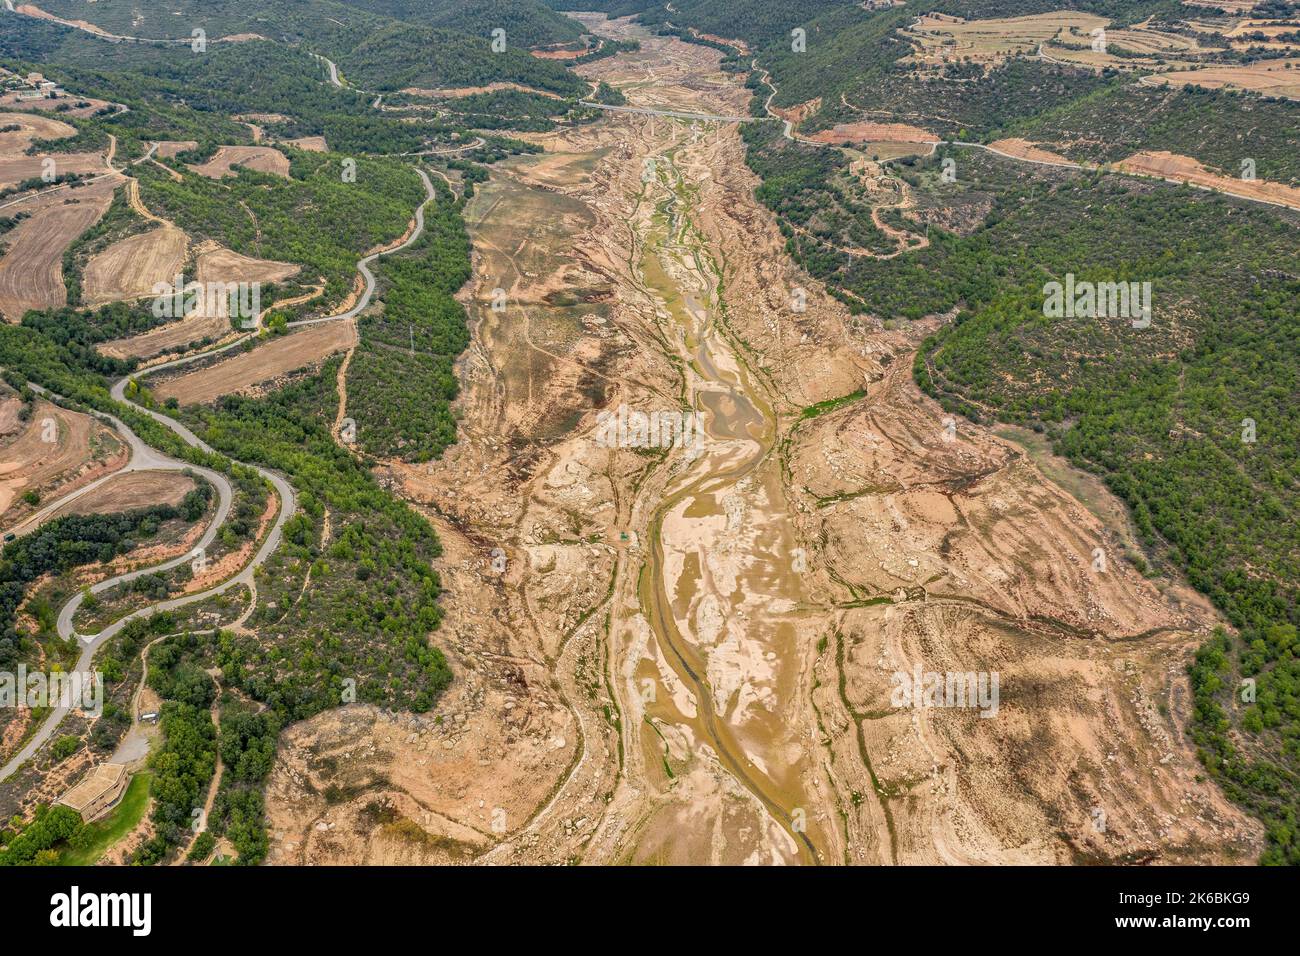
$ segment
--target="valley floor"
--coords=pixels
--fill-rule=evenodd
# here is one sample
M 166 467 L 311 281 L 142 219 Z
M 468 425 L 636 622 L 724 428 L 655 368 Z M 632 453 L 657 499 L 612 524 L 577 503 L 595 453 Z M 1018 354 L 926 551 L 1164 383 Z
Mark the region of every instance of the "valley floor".
M 1204 781 L 1181 728 L 1189 715 L 1185 663 L 1217 619 L 1207 603 L 1179 582 L 1144 577 L 1121 557 L 1124 529 L 1103 525 L 1115 502 L 1084 504 L 1044 475 L 1020 446 L 946 413 L 918 391 L 910 375 L 917 344 L 944 316 L 900 330 L 855 318 L 789 261 L 773 216 L 756 202 L 737 126 L 621 112 L 592 125 L 534 137 L 546 152 L 502 163 L 468 206 L 476 273 L 463 295 L 474 323 L 472 345 L 461 362 L 460 442 L 432 465 L 384 465 L 384 479 L 431 518 L 443 542 L 446 619 L 437 635 L 458 677 L 434 716 L 399 716 L 359 707 L 326 713 L 287 730 L 267 793 L 273 863 L 936 863 L 1251 862 L 1260 851 L 1260 828 Z M 718 67 L 719 53 L 612 21 L 600 31 L 639 39 L 642 49 L 582 66 L 584 75 L 620 88 L 633 107 L 741 116 L 750 93 Z M 896 707 L 890 696 L 916 673 L 995 675 L 1000 693 L 990 707 Z M 613 442 L 600 411 L 700 417 L 698 442 Z

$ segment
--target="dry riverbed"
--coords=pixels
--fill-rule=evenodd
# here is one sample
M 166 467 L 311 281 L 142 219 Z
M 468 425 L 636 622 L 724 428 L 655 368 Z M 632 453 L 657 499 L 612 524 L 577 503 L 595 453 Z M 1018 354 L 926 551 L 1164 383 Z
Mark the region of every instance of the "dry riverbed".
M 947 415 L 910 381 L 914 350 L 940 316 L 901 331 L 853 317 L 788 260 L 773 217 L 756 203 L 737 127 L 621 113 L 590 126 L 534 137 L 547 152 L 502 163 L 467 208 L 476 274 L 464 291 L 474 338 L 461 363 L 461 441 L 432 465 L 380 467 L 383 479 L 428 514 L 443 540 L 447 616 L 437 636 L 458 677 L 435 713 L 412 719 L 353 706 L 291 729 L 267 791 L 275 862 L 711 863 L 1192 862 L 1252 860 L 1259 829 L 1204 782 L 1180 729 L 1188 706 L 1184 661 L 1215 619 L 1202 600 L 1175 582 L 1144 578 L 1122 558 L 1120 538 L 1006 440 Z M 622 88 L 632 104 L 723 114 L 745 113 L 748 92 L 717 68 L 719 53 L 597 19 L 601 33 L 640 38 L 642 50 L 584 65 L 584 74 Z M 895 674 L 998 674 L 1000 699 L 964 709 L 898 706 Z M 684 444 L 640 431 L 636 412 L 700 426 Z M 818 415 L 804 410 L 849 396 Z

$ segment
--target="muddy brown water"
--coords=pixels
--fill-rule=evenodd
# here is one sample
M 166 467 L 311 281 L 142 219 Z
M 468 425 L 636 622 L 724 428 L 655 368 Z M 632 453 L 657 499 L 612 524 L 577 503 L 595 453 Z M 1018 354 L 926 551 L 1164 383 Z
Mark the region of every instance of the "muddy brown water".
M 632 255 L 622 263 L 623 294 L 655 306 L 643 315 L 683 378 L 651 384 L 665 404 L 640 411 L 696 410 L 703 421 L 701 444 L 688 467 L 678 467 L 683 453 L 676 449 L 657 465 L 675 477 L 639 486 L 659 489 L 630 511 L 646 516 L 641 549 L 624 593 L 632 602 L 614 605 L 608 632 L 615 643 L 644 617 L 660 655 L 631 662 L 637 682 L 666 678 L 659 666 L 670 668 L 693 701 L 662 693 L 642 707 L 645 718 L 623 732 L 627 743 L 645 757 L 629 784 L 672 802 L 678 775 L 704 767 L 732 779 L 750 798 L 709 811 L 730 845 L 795 862 L 818 863 L 830 842 L 803 782 L 816 758 L 814 743 L 794 736 L 792 722 L 808 647 L 799 616 L 810 603 L 790 559 L 797 546 L 774 446 L 777 416 L 719 319 L 726 304 L 718 291 L 721 269 L 697 225 L 702 177 L 710 175 L 697 156 L 679 157 L 712 137 L 737 135 L 733 129 L 656 119 L 608 120 L 627 126 L 627 154 L 617 158 L 640 172 L 645 158 L 654 157 L 657 177 L 645 184 L 630 221 Z M 611 151 L 608 146 L 567 154 L 571 141 L 555 153 L 509 160 L 480 190 L 466 211 L 484 294 L 495 286 L 505 290 L 512 305 L 498 314 L 474 304 L 477 332 L 499 374 L 496 399 L 506 407 L 553 372 L 561 345 L 546 342 L 542 332 L 562 312 L 537 294 L 560 277 L 569 234 L 591 223 L 585 203 L 563 193 Z M 685 859 L 708 859 L 717 837 L 665 820 L 655 836 Z M 703 634 L 699 625 L 702 607 L 708 607 L 718 628 Z M 668 741 L 687 741 L 685 754 Z
M 666 569 L 665 519 L 676 511 L 685 525 L 735 521 L 726 504 L 729 497 L 742 496 L 752 510 L 763 502 L 769 506 L 754 549 L 766 559 L 750 561 L 737 575 L 735 592 L 722 595 L 725 615 L 737 611 L 745 595 L 758 595 L 771 604 L 798 607 L 806 597 L 799 575 L 792 570 L 794 536 L 787 517 L 776 510 L 785 500 L 772 450 L 778 426 L 772 408 L 761 399 L 745 365 L 715 319 L 723 304 L 717 297 L 717 269 L 704 247 L 679 240 L 683 233 L 671 227 L 690 214 L 680 197 L 668 227 L 651 236 L 640 268 L 646 285 L 654 291 L 679 328 L 682 356 L 690 365 L 686 399 L 703 416 L 705 441 L 697 463 L 653 511 L 648 534 L 647 568 L 640 590 L 642 608 L 670 666 L 693 692 L 697 714 L 685 716 L 668 700 L 647 706 L 651 718 L 690 726 L 697 740 L 707 742 L 729 773 L 754 796 L 791 837 L 803 862 L 814 863 L 821 857 L 806 822 L 808 801 L 800 786 L 798 768 L 776 758 L 783 732 L 776 709 L 750 708 L 743 721 L 732 722 L 739 708 L 734 694 L 721 701 L 709 680 L 710 661 L 690 623 L 690 608 L 713 586 L 706 559 L 684 560 L 675 580 Z M 774 692 L 778 699 L 793 692 L 796 630 L 785 611 L 745 626 L 744 640 L 762 646 L 766 654 L 792 663 L 775 667 Z

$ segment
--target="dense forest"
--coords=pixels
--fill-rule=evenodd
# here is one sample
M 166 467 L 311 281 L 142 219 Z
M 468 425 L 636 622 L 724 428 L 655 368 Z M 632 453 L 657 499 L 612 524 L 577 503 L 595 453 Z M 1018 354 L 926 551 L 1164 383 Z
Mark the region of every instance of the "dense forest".
M 221 693 L 206 669 L 222 635 L 208 632 L 188 632 L 169 637 L 149 651 L 149 686 L 164 700 L 160 722 L 165 744 L 150 757 L 151 790 L 155 800 L 153 818 L 155 835 L 135 852 L 134 862 L 148 865 L 162 862 L 194 840 L 190 859 L 201 860 L 214 848 L 216 836 L 228 838 L 236 850 L 238 865 L 259 865 L 269 849 L 261 789 L 272 768 L 282 718 L 276 711 L 257 708 L 228 690 Z M 219 759 L 224 770 L 210 817 L 195 816 L 195 808 L 202 808 Z M 220 731 L 211 715 L 216 708 Z
M 183 634 L 153 646 L 149 652 L 148 686 L 163 700 L 159 722 L 162 732 L 162 745 L 151 753 L 147 764 L 152 772 L 151 793 L 154 799 L 152 818 L 155 834 L 135 851 L 131 862 L 147 865 L 162 862 L 175 848 L 184 844 L 192 835 L 195 822 L 194 809 L 203 807 L 207 790 L 216 769 L 217 752 L 216 733 L 209 710 L 217 692 L 213 679 L 184 651 L 193 638 Z
M 216 652 L 227 683 L 272 706 L 286 721 L 302 719 L 343 702 L 345 687 L 352 686 L 357 700 L 422 711 L 429 709 L 452 677 L 443 655 L 427 641 L 441 620 L 439 578 L 429 563 L 442 552 L 437 537 L 424 519 L 382 489 L 362 462 L 336 443 L 330 429 L 336 405 L 336 359 L 318 375 L 304 378 L 263 399 L 227 396 L 214 407 L 185 408 L 183 419 L 204 441 L 237 459 L 275 469 L 287 475 L 300 495 L 301 511 L 285 525 L 284 542 L 267 564 L 259 588 L 269 595 L 249 623 L 257 633 L 231 634 Z M 324 513 L 328 507 L 335 535 L 321 545 Z M 295 601 L 309 570 L 312 583 L 310 593 Z
M 190 47 L 194 30 L 203 30 L 209 53 L 224 46 L 267 46 L 255 41 L 222 44 L 222 37 L 252 35 L 277 43 L 293 45 L 333 58 L 349 82 L 367 90 L 390 90 L 412 85 L 469 85 L 510 80 L 560 92 L 576 91 L 578 82 L 562 65 L 530 57 L 528 48 L 576 39 L 573 24 L 532 0 L 477 0 L 468 4 L 443 2 L 423 5 L 430 15 L 417 17 L 406 3 L 341 2 L 337 0 L 261 0 L 256 5 L 233 0 L 178 0 L 153 6 L 127 0 L 104 0 L 89 6 L 80 0 L 47 0 L 43 9 L 71 20 L 88 20 L 111 33 L 180 41 L 161 46 L 183 60 L 194 60 Z M 506 50 L 492 53 L 489 33 L 475 27 L 497 17 L 506 33 Z M 395 15 L 385 15 L 383 7 L 389 7 Z M 63 50 L 53 59 L 64 60 Z
M 98 0 L 91 7 L 83 0 L 44 0 L 43 9 L 70 20 L 87 20 L 111 33 L 158 39 L 181 39 L 189 43 L 192 29 L 203 29 L 210 40 L 252 33 L 275 39 L 297 37 L 323 42 L 328 38 L 341 38 L 398 21 L 409 26 L 430 26 L 478 36 L 489 25 L 504 27 L 519 46 L 528 47 L 560 43 L 578 38 L 579 26 L 536 0 L 261 0 L 256 5 L 232 0 L 178 0 L 152 5 L 134 0 Z
M 918 78 L 909 72 L 894 70 L 863 79 L 858 89 L 843 101 L 829 103 L 802 128 L 810 133 L 859 118 L 859 109 L 867 107 L 899 118 L 924 117 L 921 125 L 945 138 L 968 141 L 1000 138 L 1011 123 L 1061 109 L 1061 104 L 1089 98 L 1093 93 L 1123 85 L 1123 80 L 1036 60 L 1012 59 L 981 77 L 979 82 L 952 82 L 933 77 Z
M 504 29 L 508 43 L 530 48 L 561 44 L 577 40 L 582 32 L 578 23 L 555 12 L 538 0 L 415 0 L 339 0 L 347 5 L 411 24 L 454 30 L 471 35 L 487 35 L 491 29 Z
M 470 278 L 470 245 L 457 204 L 445 183 L 435 179 L 438 197 L 425 208 L 425 232 L 411 248 L 380 260 L 377 269 L 383 313 L 364 317 L 359 324 L 360 340 L 348 372 L 348 413 L 356 422 L 357 446 L 368 455 L 425 462 L 456 441 L 456 423 L 449 406 L 459 390 L 452 364 L 469 342 L 465 309 L 452 295 Z
M 148 208 L 184 229 L 193 238 L 212 238 L 241 254 L 303 264 L 304 278 L 325 277 L 327 301 L 337 301 L 351 288 L 359 255 L 402 234 L 424 191 L 417 175 L 401 160 L 355 159 L 355 181 L 344 180 L 343 157 L 333 154 L 294 152 L 289 180 L 250 170 L 240 170 L 236 177 L 214 181 L 194 174 L 176 182 L 160 170 L 143 167 L 140 176 L 142 198 Z M 311 230 L 301 228 L 304 221 L 312 221 Z

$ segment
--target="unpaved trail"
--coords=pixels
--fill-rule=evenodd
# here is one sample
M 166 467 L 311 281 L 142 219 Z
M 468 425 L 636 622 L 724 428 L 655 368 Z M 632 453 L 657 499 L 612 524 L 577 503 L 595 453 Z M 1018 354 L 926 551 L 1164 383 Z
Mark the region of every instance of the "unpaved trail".
M 342 437 L 342 430 L 346 415 L 348 401 L 347 384 L 347 373 L 355 353 L 356 346 L 354 344 L 345 354 L 336 374 L 336 390 L 338 398 L 338 405 L 334 422 L 331 430 L 336 440 L 345 447 L 351 449 L 351 445 L 344 441 Z
M 173 224 L 151 212 L 143 203 L 140 194 L 139 181 L 132 177 L 127 183 L 127 196 L 129 205 L 138 215 L 147 220 L 175 228 Z

